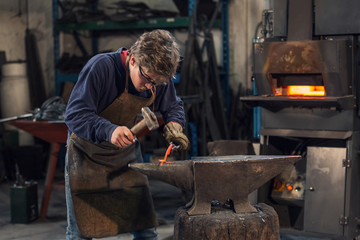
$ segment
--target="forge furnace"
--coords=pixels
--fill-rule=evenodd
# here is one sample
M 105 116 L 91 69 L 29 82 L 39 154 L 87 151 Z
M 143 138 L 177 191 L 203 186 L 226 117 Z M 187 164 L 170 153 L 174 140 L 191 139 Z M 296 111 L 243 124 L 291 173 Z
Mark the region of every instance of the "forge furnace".
M 276 178 L 259 191 L 259 202 L 277 202 L 273 205 L 278 211 L 281 225 L 300 230 L 306 233 L 318 233 L 346 239 L 354 239 L 360 236 L 360 167 L 359 150 L 360 146 L 359 121 L 360 112 L 359 107 L 360 96 L 359 77 L 359 43 L 360 23 L 350 19 L 360 8 L 360 2 L 353 0 L 340 1 L 332 0 L 274 0 L 272 33 L 254 42 L 254 68 L 253 76 L 258 94 L 254 96 L 241 97 L 241 100 L 254 107 L 261 107 L 261 123 L 260 138 L 261 154 L 300 154 L 305 157 L 296 165 L 292 172 Z M 281 214 L 285 208 L 288 215 Z

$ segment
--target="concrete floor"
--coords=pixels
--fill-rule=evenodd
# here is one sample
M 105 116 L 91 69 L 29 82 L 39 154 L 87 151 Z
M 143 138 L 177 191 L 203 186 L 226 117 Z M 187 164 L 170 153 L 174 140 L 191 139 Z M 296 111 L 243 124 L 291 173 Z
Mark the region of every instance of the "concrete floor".
M 11 223 L 10 201 L 10 188 L 13 184 L 13 182 L 5 181 L 0 184 L 0 240 L 11 240 L 15 239 L 24 240 L 61 240 L 65 239 L 66 224 L 66 208 L 64 186 L 60 184 L 54 184 L 47 213 L 47 217 L 44 219 L 40 218 L 27 224 L 15 224 Z M 157 212 L 159 223 L 158 229 L 159 240 L 162 240 L 171 237 L 173 234 L 173 221 L 175 212 L 178 207 L 183 205 L 181 190 L 162 182 L 151 179 L 150 183 L 151 191 L 153 195 L 155 207 Z M 114 237 L 100 238 L 104 240 L 132 240 L 132 234 L 121 234 Z M 38 192 L 39 212 L 41 205 L 42 195 L 44 187 L 44 180 L 38 180 Z

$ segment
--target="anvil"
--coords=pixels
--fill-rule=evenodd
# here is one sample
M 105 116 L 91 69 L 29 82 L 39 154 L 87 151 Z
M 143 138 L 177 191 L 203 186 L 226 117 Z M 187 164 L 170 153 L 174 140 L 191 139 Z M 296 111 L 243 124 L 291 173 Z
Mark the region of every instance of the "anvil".
M 184 160 L 166 163 L 161 166 L 157 163 L 130 163 L 129 167 L 142 173 L 168 183 L 184 190 L 193 192 L 193 199 L 186 205 L 191 207 L 186 211 L 190 215 L 211 214 L 211 203 L 214 199 L 224 204 L 227 200 L 232 200 L 234 207 L 235 213 L 246 213 L 257 212 L 255 208 L 248 202 L 248 194 L 252 192 L 302 158 L 298 155 L 282 156 L 284 155 L 232 155 L 230 156 L 218 156 L 194 157 L 190 160 Z

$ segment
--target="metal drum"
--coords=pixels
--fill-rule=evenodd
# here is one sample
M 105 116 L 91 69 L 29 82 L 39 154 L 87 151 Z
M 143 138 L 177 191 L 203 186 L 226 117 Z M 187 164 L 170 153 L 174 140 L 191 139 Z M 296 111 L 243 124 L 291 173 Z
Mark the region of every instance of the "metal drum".
M 17 62 L 15 63 L 5 63 L 2 67 L 2 77 L 0 83 L 0 93 L 1 115 L 2 118 L 13 117 L 21 115 L 27 113 L 31 110 L 29 86 L 26 67 L 26 62 Z M 19 145 L 22 146 L 28 145 L 32 145 L 34 141 L 33 136 L 8 124 L 5 124 L 5 129 L 15 131 L 17 131 L 19 135 Z
M 27 113 L 30 109 L 30 104 L 29 87 L 28 80 L 26 72 L 26 63 L 7 63 L 2 66 L 2 78 L 0 84 L 0 92 L 1 102 L 2 118 L 16 116 L 21 115 Z

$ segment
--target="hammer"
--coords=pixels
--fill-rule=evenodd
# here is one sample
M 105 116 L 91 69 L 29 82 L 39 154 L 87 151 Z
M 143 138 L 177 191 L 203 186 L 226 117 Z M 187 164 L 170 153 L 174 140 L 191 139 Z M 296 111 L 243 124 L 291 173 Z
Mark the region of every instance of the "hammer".
M 148 107 L 143 107 L 141 110 L 143 117 L 144 118 L 130 129 L 134 136 L 138 134 L 144 130 L 148 128 L 150 131 L 158 128 L 159 126 L 156 116 Z

